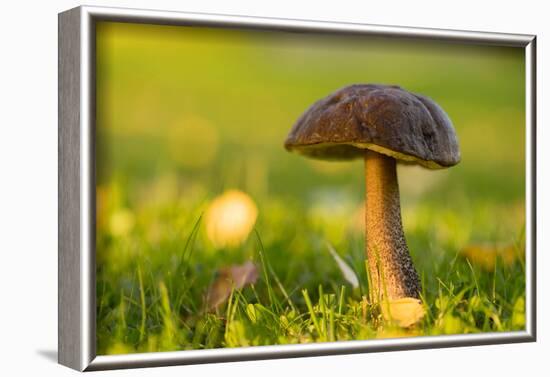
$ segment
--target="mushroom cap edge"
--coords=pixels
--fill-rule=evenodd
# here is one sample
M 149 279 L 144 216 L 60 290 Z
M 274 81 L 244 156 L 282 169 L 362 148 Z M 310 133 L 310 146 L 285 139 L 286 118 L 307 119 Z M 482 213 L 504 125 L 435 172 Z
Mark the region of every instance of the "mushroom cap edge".
M 354 84 L 338 90 L 314 103 L 302 115 L 294 125 L 285 142 L 285 149 L 313 158 L 328 160 L 349 160 L 363 157 L 365 148 L 390 156 L 402 163 L 418 164 L 431 169 L 438 169 L 452 166 L 460 162 L 460 151 L 455 131 L 451 121 L 441 107 L 428 97 L 412 93 L 394 85 Z

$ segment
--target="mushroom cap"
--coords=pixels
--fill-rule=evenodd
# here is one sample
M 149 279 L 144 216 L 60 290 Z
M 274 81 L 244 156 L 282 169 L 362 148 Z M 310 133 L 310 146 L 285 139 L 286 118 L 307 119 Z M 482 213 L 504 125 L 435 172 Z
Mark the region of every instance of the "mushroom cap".
M 327 160 L 347 160 L 364 157 L 364 149 L 369 149 L 392 157 L 403 163 L 416 163 L 431 169 L 450 167 L 460 162 L 460 153 L 457 137 L 451 121 L 443 109 L 428 97 L 406 91 L 399 86 L 368 84 L 357 84 L 345 87 L 316 102 L 300 117 L 291 130 L 285 142 L 285 148 L 312 158 Z

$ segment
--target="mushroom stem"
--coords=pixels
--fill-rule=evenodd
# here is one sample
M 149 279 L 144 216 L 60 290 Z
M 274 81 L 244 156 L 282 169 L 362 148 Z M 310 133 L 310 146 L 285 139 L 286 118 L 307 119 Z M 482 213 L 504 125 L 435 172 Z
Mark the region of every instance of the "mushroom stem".
M 369 269 L 371 300 L 378 302 L 385 297 L 391 300 L 406 297 L 418 298 L 421 288 L 420 282 L 408 249 L 402 226 L 399 191 L 395 159 L 366 149 L 365 160 L 366 194 L 365 223 L 366 227 L 366 252 Z

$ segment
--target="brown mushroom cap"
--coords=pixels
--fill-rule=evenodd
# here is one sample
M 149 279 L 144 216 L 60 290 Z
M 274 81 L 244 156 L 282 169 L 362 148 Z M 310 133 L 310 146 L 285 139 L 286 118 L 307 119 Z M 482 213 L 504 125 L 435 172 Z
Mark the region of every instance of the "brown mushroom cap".
M 458 142 L 454 128 L 447 114 L 430 98 L 409 92 L 397 86 L 366 84 L 359 84 L 345 87 L 314 103 L 296 122 L 285 141 L 285 148 L 313 158 L 328 160 L 346 160 L 364 157 L 364 149 L 369 149 L 392 157 L 402 162 L 419 164 L 433 169 L 453 166 L 461 160 Z

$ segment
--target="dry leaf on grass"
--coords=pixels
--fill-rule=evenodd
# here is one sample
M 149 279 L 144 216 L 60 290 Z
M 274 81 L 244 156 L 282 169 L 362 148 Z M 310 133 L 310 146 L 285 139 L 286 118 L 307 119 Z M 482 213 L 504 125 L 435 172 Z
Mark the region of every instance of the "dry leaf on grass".
M 516 249 L 513 245 L 507 245 L 503 246 L 483 244 L 473 244 L 465 247 L 460 251 L 461 255 L 469 260 L 474 265 L 479 266 L 487 271 L 493 271 L 497 262 L 497 258 L 501 260 L 503 264 L 508 266 L 513 264 L 518 259 L 519 255 Z
M 241 265 L 234 265 L 222 268 L 218 270 L 216 279 L 210 287 L 207 294 L 207 306 L 208 310 L 212 310 L 216 308 L 227 300 L 231 293 L 232 289 L 241 289 L 248 285 L 253 284 L 257 281 L 258 275 L 258 269 L 256 265 L 250 261 L 248 261 Z
M 408 297 L 400 299 L 382 302 L 381 305 L 382 313 L 385 320 L 393 320 L 398 326 L 406 328 L 418 323 L 425 315 L 425 310 L 423 304 L 419 299 Z

